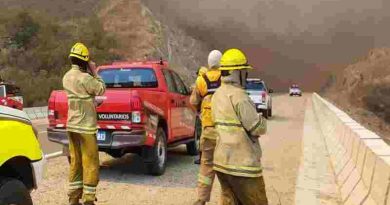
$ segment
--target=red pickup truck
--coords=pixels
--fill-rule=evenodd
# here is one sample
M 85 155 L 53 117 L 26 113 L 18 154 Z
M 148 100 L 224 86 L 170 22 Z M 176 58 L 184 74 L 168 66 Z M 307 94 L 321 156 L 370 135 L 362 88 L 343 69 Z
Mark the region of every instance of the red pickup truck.
M 163 61 L 149 62 L 118 62 L 108 65 L 98 67 L 98 73 L 105 82 L 107 88 L 104 96 L 96 96 L 97 106 L 98 131 L 97 138 L 99 150 L 105 152 L 114 157 L 120 157 L 127 153 L 136 153 L 142 156 L 145 163 L 146 173 L 154 175 L 160 175 L 164 173 L 167 159 L 167 148 L 179 145 L 186 144 L 188 154 L 197 155 L 199 148 L 199 137 L 195 128 L 196 124 L 196 113 L 189 104 L 190 91 L 178 74 L 168 68 L 167 62 Z M 67 97 L 65 91 L 53 91 L 49 99 L 48 108 L 49 126 L 47 130 L 49 140 L 67 146 L 68 142 L 66 131 L 67 109 Z
M 14 85 L 0 81 L 0 105 L 1 105 L 17 109 L 22 110 L 23 108 L 23 98 L 20 91 L 20 88 Z

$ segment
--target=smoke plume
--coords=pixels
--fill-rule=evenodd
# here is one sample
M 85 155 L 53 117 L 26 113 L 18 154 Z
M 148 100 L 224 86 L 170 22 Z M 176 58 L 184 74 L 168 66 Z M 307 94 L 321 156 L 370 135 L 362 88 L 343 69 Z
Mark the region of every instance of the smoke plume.
M 142 0 L 150 9 L 170 21 L 185 28 L 188 33 L 206 42 L 213 48 L 224 49 L 232 47 L 238 47 L 244 49 L 247 53 L 250 61 L 258 70 L 254 75 L 263 77 L 274 87 L 280 89 L 285 88 L 291 83 L 298 83 L 310 90 L 318 90 L 325 80 L 330 71 L 337 65 L 345 65 L 366 54 L 372 47 L 390 47 L 390 1 L 386 0 L 288 0 L 163 0 Z

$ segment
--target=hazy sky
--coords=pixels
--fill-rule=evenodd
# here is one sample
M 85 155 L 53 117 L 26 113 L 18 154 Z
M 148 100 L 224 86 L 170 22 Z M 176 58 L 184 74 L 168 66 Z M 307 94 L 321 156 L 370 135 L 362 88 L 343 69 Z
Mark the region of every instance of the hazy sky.
M 260 63 L 267 75 L 278 75 L 282 78 L 290 78 L 294 81 L 302 81 L 302 75 L 309 73 L 310 69 L 320 69 L 312 65 L 345 64 L 351 63 L 354 59 L 366 55 L 371 48 L 390 46 L 390 0 L 384 0 L 157 0 L 142 0 L 153 10 L 186 27 L 190 33 L 210 43 L 214 43 L 215 47 L 220 48 L 234 47 L 249 48 L 254 52 L 260 49 L 258 53 L 267 56 L 267 52 L 273 53 L 269 56 L 272 60 L 264 59 L 268 64 Z

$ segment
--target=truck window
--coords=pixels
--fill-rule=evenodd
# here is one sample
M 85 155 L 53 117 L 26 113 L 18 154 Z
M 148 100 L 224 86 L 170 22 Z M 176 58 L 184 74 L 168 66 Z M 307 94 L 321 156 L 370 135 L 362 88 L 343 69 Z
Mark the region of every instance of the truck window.
M 108 88 L 153 88 L 158 87 L 158 82 L 154 70 L 149 68 L 116 68 L 112 69 L 102 70 L 98 73 L 102 78 Z
M 172 74 L 174 77 L 174 79 L 178 92 L 183 95 L 188 95 L 189 93 L 187 89 L 185 84 L 183 82 L 178 74 L 174 72 L 172 72 Z
M 168 71 L 170 70 L 165 70 L 164 68 L 163 73 L 164 77 L 168 87 L 168 90 L 171 92 L 176 92 L 177 94 L 176 84 L 175 84 L 172 74 Z
M 248 81 L 245 86 L 246 91 L 247 90 L 251 90 L 266 91 L 266 89 L 264 83 L 259 81 Z
M 0 97 L 5 97 L 6 96 L 5 87 L 4 85 L 0 85 Z
M 21 96 L 21 92 L 19 87 L 12 85 L 5 85 L 5 89 L 7 97 L 8 96 Z

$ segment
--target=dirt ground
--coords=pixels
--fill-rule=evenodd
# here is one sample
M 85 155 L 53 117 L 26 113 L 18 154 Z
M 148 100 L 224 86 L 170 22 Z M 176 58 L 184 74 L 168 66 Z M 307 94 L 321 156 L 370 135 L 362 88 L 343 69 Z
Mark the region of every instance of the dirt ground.
M 181 205 L 192 204 L 196 197 L 196 178 L 198 166 L 193 164 L 193 157 L 185 155 L 185 147 L 181 146 L 169 152 L 168 166 L 164 176 L 156 177 L 144 175 L 141 159 L 135 155 L 127 155 L 120 159 L 114 159 L 105 154 L 101 153 L 101 179 L 98 188 L 98 205 L 143 205 L 150 204 L 173 205 Z M 260 139 L 263 150 L 263 162 L 265 181 L 267 189 L 267 195 L 271 205 L 281 204 L 286 205 L 294 204 L 296 178 L 302 153 L 301 149 L 305 106 L 308 95 L 301 97 L 290 97 L 284 95 L 273 98 L 273 116 L 268 122 L 268 134 Z M 59 157 L 48 161 L 45 179 L 38 189 L 32 194 L 35 205 L 63 205 L 67 204 L 66 192 L 67 188 L 68 164 L 65 157 Z M 210 204 L 217 205 L 220 194 L 219 182 L 214 187 Z

